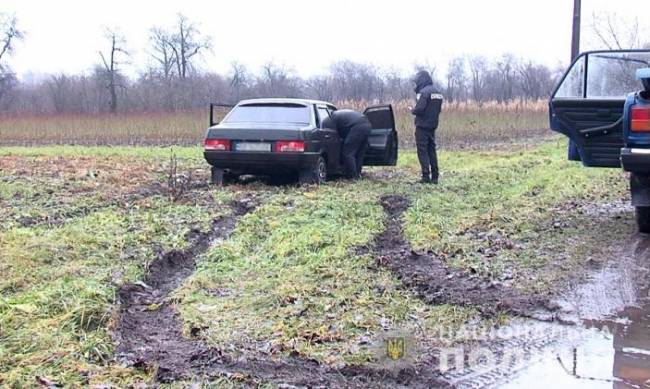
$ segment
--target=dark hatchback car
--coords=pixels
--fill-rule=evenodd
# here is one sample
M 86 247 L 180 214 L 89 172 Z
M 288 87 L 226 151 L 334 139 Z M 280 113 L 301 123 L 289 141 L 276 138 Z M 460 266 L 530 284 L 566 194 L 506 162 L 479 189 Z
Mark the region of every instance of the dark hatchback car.
M 235 180 L 242 175 L 261 175 L 282 178 L 297 178 L 301 184 L 319 184 L 328 178 L 343 173 L 340 153 L 342 141 L 335 130 L 322 128 L 321 122 L 337 109 L 333 104 L 321 101 L 297 99 L 255 99 L 242 101 L 231 110 L 220 123 L 216 124 L 210 118 L 210 126 L 206 133 L 204 155 L 206 160 L 212 167 L 211 179 L 214 184 L 223 184 Z M 398 141 L 392 105 L 381 105 L 367 108 L 364 113 L 372 124 L 372 131 L 369 141 L 369 146 L 363 165 L 377 165 L 395 166 L 398 154 Z M 209 116 L 213 117 L 213 105 Z

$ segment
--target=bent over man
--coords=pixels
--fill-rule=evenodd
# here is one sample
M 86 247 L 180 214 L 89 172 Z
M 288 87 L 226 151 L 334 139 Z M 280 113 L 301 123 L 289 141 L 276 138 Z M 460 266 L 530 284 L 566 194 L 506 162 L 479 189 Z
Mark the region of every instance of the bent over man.
M 432 79 L 428 71 L 423 70 L 418 72 L 414 78 L 416 97 L 417 101 L 415 106 L 412 110 L 412 114 L 415 115 L 415 135 L 418 159 L 421 167 L 422 178 L 420 182 L 437 184 L 439 176 L 435 137 L 435 131 L 438 126 L 439 116 L 442 105 L 442 95 L 434 88 Z
M 344 109 L 333 112 L 330 118 L 323 119 L 323 127 L 336 129 L 343 141 L 342 150 L 342 159 L 345 175 L 349 178 L 359 178 L 361 173 L 365 154 L 368 146 L 368 138 L 371 132 L 371 124 L 364 114 L 353 110 Z

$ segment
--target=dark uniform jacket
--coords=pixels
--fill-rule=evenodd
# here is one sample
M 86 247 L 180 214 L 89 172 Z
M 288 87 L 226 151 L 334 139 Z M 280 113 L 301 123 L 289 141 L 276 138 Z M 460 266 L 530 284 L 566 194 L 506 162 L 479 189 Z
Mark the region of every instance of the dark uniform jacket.
M 366 116 L 359 112 L 353 110 L 343 109 L 341 110 L 337 110 L 332 113 L 332 119 L 339 134 L 342 139 L 346 139 L 352 127 L 363 124 L 370 126 L 370 123 L 366 117 Z
M 441 94 L 434 88 L 432 79 L 428 72 L 424 71 L 419 71 L 415 78 L 416 87 L 415 89 L 417 102 L 412 112 L 415 116 L 415 125 L 417 129 L 433 131 L 438 127 L 439 116 L 441 111 L 443 98 Z

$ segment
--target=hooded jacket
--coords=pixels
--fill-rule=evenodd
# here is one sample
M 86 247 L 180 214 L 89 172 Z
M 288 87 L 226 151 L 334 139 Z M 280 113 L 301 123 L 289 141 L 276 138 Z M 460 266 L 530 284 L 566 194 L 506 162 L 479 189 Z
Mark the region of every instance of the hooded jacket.
M 417 129 L 433 131 L 438 128 L 439 116 L 441 111 L 443 98 L 441 94 L 434 88 L 432 79 L 429 73 L 425 70 L 421 70 L 415 76 L 414 81 L 416 85 L 415 89 L 416 95 L 416 104 L 412 111 L 415 116 L 415 125 Z

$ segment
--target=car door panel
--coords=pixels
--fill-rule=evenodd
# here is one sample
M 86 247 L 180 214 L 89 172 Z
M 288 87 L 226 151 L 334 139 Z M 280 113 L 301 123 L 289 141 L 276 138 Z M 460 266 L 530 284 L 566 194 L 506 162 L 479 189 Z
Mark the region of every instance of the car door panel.
M 551 125 L 553 129 L 568 136 L 578 147 L 580 158 L 585 166 L 594 167 L 620 167 L 620 150 L 623 146 L 623 130 L 622 121 L 625 99 L 583 99 L 552 99 L 551 104 Z
M 393 110 L 391 105 L 380 105 L 367 108 L 364 113 L 371 123 L 372 129 L 368 141 L 369 145 L 364 160 L 364 165 L 377 166 L 395 166 L 397 161 L 398 151 L 398 138 L 396 130 Z
M 650 66 L 650 50 L 599 50 L 580 54 L 564 74 L 553 93 L 549 105 L 551 129 L 570 137 L 569 160 L 581 160 L 584 165 L 590 167 L 620 167 L 620 152 L 624 145 L 623 118 L 626 95 L 638 89 L 638 82 L 634 80 L 635 68 Z

